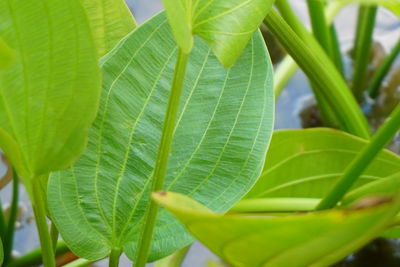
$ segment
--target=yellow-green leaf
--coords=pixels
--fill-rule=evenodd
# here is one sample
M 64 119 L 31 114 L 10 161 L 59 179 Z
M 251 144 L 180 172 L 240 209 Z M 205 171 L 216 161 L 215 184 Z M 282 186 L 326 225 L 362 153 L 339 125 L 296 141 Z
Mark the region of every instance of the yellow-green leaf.
M 5 68 L 11 65 L 15 58 L 15 52 L 5 43 L 3 39 L 0 38 L 0 70 Z
M 134 18 L 124 0 L 81 0 L 83 6 L 87 14 L 93 36 L 98 50 L 99 56 L 102 56 L 111 50 L 116 44 L 119 41 L 137 26 Z
M 0 146 L 22 177 L 29 178 L 67 167 L 79 156 L 86 144 L 87 131 L 96 114 L 100 92 L 101 79 L 97 53 L 86 16 L 79 0 L 48 0 L 28 1 L 10 0 L 0 2 L 0 35 L 9 48 L 15 51 L 15 58 L 13 64 L 0 71 Z
M 394 200 L 375 206 L 351 210 L 331 210 L 319 212 L 296 214 L 277 217 L 258 215 L 229 214 L 227 215 L 215 214 L 199 203 L 183 195 L 172 193 L 153 193 L 154 199 L 177 217 L 193 235 L 212 251 L 233 266 L 243 267 L 254 266 L 329 266 L 362 246 L 378 235 L 393 219 L 396 214 L 400 209 L 400 202 L 398 198 Z
M 223 65 L 226 67 L 232 66 L 243 50 L 246 46 L 252 35 L 256 30 L 273 4 L 273 0 L 173 0 L 163 0 L 164 5 L 172 31 L 178 44 L 185 53 L 189 53 L 193 46 L 193 35 L 199 35 L 209 46 Z

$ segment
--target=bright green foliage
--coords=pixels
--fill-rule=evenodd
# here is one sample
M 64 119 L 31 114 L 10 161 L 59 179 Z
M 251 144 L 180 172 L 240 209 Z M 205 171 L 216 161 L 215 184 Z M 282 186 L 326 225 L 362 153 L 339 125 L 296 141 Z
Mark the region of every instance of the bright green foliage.
M 399 0 L 329 0 L 333 2 L 335 2 L 334 1 L 348 5 L 346 4 L 350 4 L 357 3 L 364 5 L 381 5 L 390 10 L 395 14 L 400 17 L 400 4 Z
M 89 259 L 97 259 L 107 256 L 112 248 L 122 248 L 132 260 L 135 256 L 136 240 L 147 205 L 146 201 L 157 154 L 168 97 L 176 60 L 177 47 L 164 14 L 162 13 L 142 25 L 129 35 L 113 50 L 102 59 L 104 82 L 102 98 L 98 116 L 90 130 L 88 147 L 82 157 L 68 170 L 56 173 L 50 178 L 48 199 L 50 212 L 54 221 L 70 248 L 80 256 Z M 248 191 L 259 175 L 263 165 L 263 161 L 272 131 L 273 115 L 272 66 L 261 35 L 256 33 L 234 67 L 229 69 L 224 69 L 204 42 L 199 38 L 188 60 L 188 68 L 167 173 L 165 189 L 187 194 L 217 211 L 226 211 Z M 149 260 L 155 260 L 170 254 L 194 240 L 168 212 L 160 211 Z
M 349 210 L 333 210 L 302 214 L 297 214 L 277 217 L 267 216 L 252 216 L 240 214 L 225 215 L 215 214 L 199 203 L 183 195 L 172 193 L 154 193 L 153 198 L 175 215 L 187 228 L 193 235 L 215 253 L 233 266 L 329 266 L 365 244 L 377 235 L 389 224 L 400 209 L 400 203 L 399 199 L 368 208 Z
M 295 197 L 318 198 L 323 197 L 331 187 L 336 180 L 342 175 L 346 167 L 356 155 L 369 142 L 337 130 L 318 128 L 303 130 L 288 130 L 276 131 L 273 136 L 270 148 L 268 152 L 263 172 L 260 178 L 245 198 L 278 197 Z M 354 187 L 391 175 L 400 171 L 400 157 L 384 149 L 377 157 L 363 174 Z
M 136 23 L 131 13 L 124 0 L 80 0 L 87 14 L 87 15 L 95 42 L 98 50 L 99 56 L 102 56 L 111 50 L 116 44 L 119 41 L 126 35 L 136 27 Z
M 0 145 L 10 159 L 20 175 L 25 178 L 30 178 L 37 175 L 64 168 L 71 164 L 84 149 L 86 142 L 87 130 L 96 114 L 100 92 L 100 74 L 95 46 L 90 34 L 90 30 L 83 8 L 78 0 L 63 1 L 59 0 L 49 0 L 27 1 L 9 0 L 11 1 L 0 1 L 0 35 L 10 48 L 15 51 L 15 62 L 8 68 L 0 71 Z
M 14 61 L 15 57 L 14 51 L 5 43 L 3 39 L 0 38 L 0 70 L 5 68 L 11 65 L 12 62 Z
M 228 1 L 224 0 L 163 0 L 169 22 L 177 42 L 184 52 L 188 53 L 192 50 L 194 41 L 193 35 L 199 35 L 209 46 L 223 65 L 226 67 L 232 66 L 240 55 L 254 33 L 273 4 L 273 0 L 232 0 Z

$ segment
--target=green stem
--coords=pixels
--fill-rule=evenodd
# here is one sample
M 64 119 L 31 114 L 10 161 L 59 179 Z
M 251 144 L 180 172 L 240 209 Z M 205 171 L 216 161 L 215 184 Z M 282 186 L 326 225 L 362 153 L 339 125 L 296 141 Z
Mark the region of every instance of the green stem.
M 97 261 L 88 260 L 80 258 L 81 259 L 78 259 L 67 264 L 63 265 L 63 267 L 84 267 L 96 262 Z
M 325 2 L 320 0 L 307 0 L 307 5 L 313 33 L 317 40 L 321 45 L 333 61 L 334 56 L 330 31 L 329 27 L 326 21 L 325 12 L 324 14 L 325 6 Z
M 365 89 L 365 82 L 367 79 L 367 71 L 371 52 L 372 38 L 375 21 L 377 10 L 376 6 L 364 6 L 359 8 L 359 11 L 357 25 L 357 34 L 355 39 L 354 50 L 354 72 L 352 82 L 352 89 L 354 94 L 359 101 L 363 100 L 362 99 L 362 95 Z
M 18 258 L 11 261 L 6 267 L 27 267 L 34 266 L 42 264 L 42 251 L 40 247 L 29 252 Z M 56 255 L 64 254 L 65 253 L 69 251 L 69 250 L 64 241 L 60 240 L 57 244 L 56 249 Z
M 229 212 L 282 212 L 305 211 L 309 211 L 315 209 L 320 200 L 321 199 L 307 198 L 256 198 L 252 199 L 244 199 L 238 202 Z
M 167 169 L 168 162 L 173 136 L 174 129 L 180 101 L 180 97 L 182 92 L 188 57 L 183 51 L 179 50 L 177 58 L 176 66 L 167 109 L 161 140 L 155 166 L 151 190 L 153 192 L 162 190 Z M 158 206 L 157 203 L 151 200 L 151 194 L 149 194 L 148 202 L 149 206 L 145 218 L 138 244 L 136 259 L 134 266 L 141 267 L 145 266 L 150 247 L 158 210 Z
M 50 233 L 51 238 L 52 242 L 52 245 L 53 249 L 56 249 L 56 247 L 58 239 L 59 234 L 58 230 L 56 226 L 53 222 L 51 222 Z
M 122 249 L 118 248 L 116 249 L 112 249 L 109 258 L 109 267 L 118 267 L 119 263 L 119 260 L 122 253 Z
M 399 103 L 387 121 L 381 126 L 368 145 L 363 148 L 360 152 L 345 170 L 343 174 L 328 193 L 317 206 L 316 210 L 328 209 L 334 207 L 343 197 L 369 165 L 375 157 L 390 141 L 400 128 L 400 105 Z
M 274 91 L 275 99 L 277 100 L 285 86 L 287 85 L 293 75 L 296 71 L 298 67 L 294 60 L 289 56 L 285 57 L 279 65 L 277 69 L 274 74 Z
M 4 240 L 5 235 L 7 227 L 7 223 L 6 225 L 3 209 L 2 203 L 0 198 L 0 239 L 3 240 Z
M 316 85 L 318 89 L 332 109 L 336 111 L 338 119 L 343 129 L 355 135 L 368 139 L 370 136 L 368 124 L 358 105 L 347 86 L 346 83 L 326 54 L 316 41 L 312 41 L 313 38 L 308 38 L 304 42 L 279 15 L 275 10 L 271 10 L 266 17 L 264 21 L 271 31 L 306 74 L 312 82 Z
M 13 172 L 12 177 L 13 181 L 12 194 L 12 201 L 11 203 L 9 219 L 7 225 L 7 230 L 4 237 L 3 241 L 4 255 L 4 264 L 6 264 L 11 261 L 12 257 L 13 242 L 15 229 L 15 226 L 17 218 L 18 211 L 19 191 L 19 180 L 16 172 L 14 168 L 13 167 Z
M 383 80 L 389 71 L 398 54 L 400 53 L 400 40 L 399 40 L 389 54 L 384 60 L 384 61 L 379 67 L 376 71 L 372 78 L 372 80 L 368 89 L 369 96 L 372 98 L 376 98 L 378 96 L 380 87 Z
M 190 245 L 179 250 L 173 254 L 156 262 L 154 265 L 154 267 L 180 267 L 182 264 L 190 248 Z
M 36 223 L 39 235 L 40 242 L 42 250 L 42 255 L 44 267 L 55 267 L 55 258 L 54 251 L 52 247 L 52 242 L 47 223 L 46 218 L 46 205 L 44 195 L 45 194 L 42 190 L 41 181 L 40 181 L 42 177 L 35 177 L 31 179 L 32 197 L 32 201 L 31 199 L 33 209 L 35 216 Z
M 332 44 L 332 59 L 337 69 L 342 76 L 343 77 L 345 77 L 345 73 L 343 60 L 341 52 L 340 45 L 337 34 L 335 26 L 333 24 L 329 26 Z
M 276 5 L 282 16 L 288 23 L 289 25 L 294 31 L 303 41 L 308 43 L 313 42 L 317 43 L 313 37 L 303 25 L 294 12 L 287 0 L 277 0 Z M 334 111 L 330 106 L 324 96 L 317 87 L 317 85 L 310 80 L 311 88 L 312 88 L 320 110 L 322 119 L 327 126 L 335 127 L 339 124 Z M 325 22 L 324 12 L 322 13 L 322 16 Z M 326 24 L 323 24 L 325 29 L 327 28 Z M 313 4 L 315 0 L 310 0 Z M 317 4 L 319 7 L 319 0 Z M 315 9 L 313 9 L 315 14 Z

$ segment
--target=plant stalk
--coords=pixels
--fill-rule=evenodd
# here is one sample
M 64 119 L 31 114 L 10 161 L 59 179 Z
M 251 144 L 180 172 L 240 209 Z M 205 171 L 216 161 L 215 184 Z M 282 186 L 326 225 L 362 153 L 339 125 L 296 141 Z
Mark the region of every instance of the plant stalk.
M 7 227 L 7 223 L 6 225 L 3 209 L 3 206 L 0 198 L 0 239 L 3 240 L 4 240 L 5 235 Z
M 368 88 L 368 92 L 370 97 L 372 98 L 376 98 L 379 94 L 379 90 L 382 82 L 385 77 L 389 71 L 398 54 L 400 53 L 400 39 L 392 49 L 388 56 L 385 58 L 383 62 L 376 71 L 372 78 L 372 80 Z
M 307 38 L 307 40 L 302 40 L 292 29 L 279 15 L 275 10 L 271 10 L 267 15 L 264 22 L 269 28 L 271 32 L 275 35 L 282 45 L 288 52 L 320 91 L 324 98 L 330 106 L 332 110 L 336 111 L 338 120 L 343 129 L 353 134 L 366 139 L 370 139 L 370 132 L 368 124 L 358 105 L 347 86 L 346 83 L 326 54 L 316 41 L 313 41 L 313 38 Z
M 122 253 L 122 249 L 118 248 L 116 249 L 112 249 L 109 258 L 109 267 L 118 267 L 119 263 L 119 260 Z
M 55 224 L 52 221 L 50 228 L 50 234 L 52 242 L 52 246 L 54 250 L 56 249 L 59 233 L 57 228 Z
M 343 174 L 328 193 L 317 206 L 316 210 L 328 209 L 334 207 L 343 197 L 373 160 L 378 153 L 391 141 L 396 133 L 400 128 L 400 105 L 399 103 L 386 122 L 381 126 L 368 145 L 363 148 L 360 152 L 345 170 Z
M 179 250 L 173 254 L 162 259 L 158 261 L 154 264 L 154 267 L 180 267 L 182 264 L 190 248 L 190 245 Z
M 13 185 L 12 190 L 12 200 L 10 209 L 10 213 L 7 225 L 7 230 L 4 237 L 3 241 L 4 255 L 4 264 L 6 264 L 11 261 L 12 257 L 13 242 L 15 229 L 15 226 L 17 218 L 18 211 L 19 191 L 19 181 L 18 176 L 14 168 L 13 167 L 12 174 Z
M 7 265 L 4 266 L 8 267 L 27 267 L 34 266 L 42 264 L 42 252 L 41 248 L 37 248 L 25 254 L 18 258 L 14 259 Z M 69 250 L 64 241 L 61 240 L 57 243 L 55 255 L 59 255 L 68 252 Z
M 365 88 L 367 77 L 367 73 L 371 52 L 372 38 L 377 10 L 377 6 L 361 6 L 359 10 L 357 25 L 357 34 L 355 39 L 354 50 L 354 72 L 352 82 L 352 90 L 356 98 L 361 102 L 363 93 L 366 88 Z
M 32 190 L 32 200 L 31 200 L 36 222 L 37 227 L 39 235 L 40 242 L 42 250 L 42 255 L 44 267 L 55 267 L 55 258 L 54 251 L 52 245 L 52 240 L 49 231 L 46 219 L 46 205 L 44 196 L 44 192 L 42 190 L 41 181 L 42 177 L 35 177 L 30 180 Z
M 181 49 L 179 49 L 176 64 L 174 76 L 167 108 L 165 120 L 158 153 L 155 166 L 151 189 L 151 192 L 163 190 L 164 183 L 173 136 L 176 119 L 179 107 L 180 99 L 183 87 L 187 64 L 188 59 L 188 55 L 184 53 Z M 151 194 L 149 194 L 148 200 L 149 206 L 147 210 L 138 244 L 136 259 L 134 266 L 139 267 L 145 266 L 150 248 L 153 233 L 159 205 L 150 198 Z

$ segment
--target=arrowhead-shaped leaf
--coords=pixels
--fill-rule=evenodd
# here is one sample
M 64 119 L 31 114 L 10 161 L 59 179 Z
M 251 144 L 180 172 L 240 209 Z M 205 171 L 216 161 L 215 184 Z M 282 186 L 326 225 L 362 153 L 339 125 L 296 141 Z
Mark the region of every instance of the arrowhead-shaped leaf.
M 209 46 L 223 65 L 227 67 L 232 66 L 236 60 L 241 54 L 253 34 L 259 26 L 274 2 L 273 0 L 173 0 L 162 0 L 174 35 L 178 44 L 185 53 L 189 53 L 193 46 L 193 35 L 199 35 Z
M 79 0 L 49 0 L 27 1 L 9 0 L 11 1 L 0 1 L 0 35 L 9 48 L 15 51 L 15 60 L 11 66 L 0 71 L 0 145 L 22 177 L 28 178 L 67 167 L 75 160 L 85 147 L 88 128 L 94 119 L 97 110 L 101 79 L 96 50 L 85 13 Z
M 293 130 L 286 130 L 276 131 L 273 136 L 270 148 L 267 155 L 263 172 L 256 184 L 244 198 L 283 197 L 292 197 L 319 198 L 324 196 L 334 183 L 343 173 L 346 167 L 360 150 L 369 142 L 359 138 L 336 130 L 319 128 L 321 129 Z M 383 150 L 362 175 L 354 187 L 356 188 L 362 185 L 393 174 L 400 171 L 400 157 L 389 151 Z
M 331 210 L 319 212 L 289 215 L 277 217 L 260 215 L 254 216 L 236 214 L 220 215 L 212 212 L 202 205 L 186 196 L 174 193 L 166 193 L 162 192 L 153 194 L 154 199 L 166 208 L 180 220 L 194 236 L 215 253 L 233 266 L 329 266 L 362 246 L 375 237 L 389 224 L 400 209 L 400 203 L 399 199 L 368 208 L 351 210 Z
M 119 41 L 136 27 L 136 23 L 131 13 L 124 0 L 80 0 L 86 12 L 94 39 L 98 50 L 99 56 L 102 56 L 111 50 Z
M 177 47 L 164 14 L 162 13 L 143 24 L 125 38 L 102 61 L 104 81 L 102 98 L 99 113 L 90 131 L 88 147 L 82 157 L 68 170 L 56 173 L 50 178 L 48 194 L 49 208 L 53 219 L 69 247 L 79 256 L 89 259 L 97 259 L 107 256 L 112 248 L 123 248 L 126 254 L 133 259 L 135 255 L 136 241 L 147 205 L 146 201 L 159 144 L 166 107 L 174 70 Z M 260 34 L 256 33 L 235 66 L 229 69 L 224 69 L 204 42 L 198 39 L 189 59 L 187 73 L 169 163 L 165 188 L 189 195 L 216 211 L 226 211 L 248 191 L 260 174 L 273 126 L 272 66 L 264 43 Z M 150 260 L 159 259 L 192 242 L 193 238 L 169 213 L 162 211 L 159 215 L 152 246 Z

